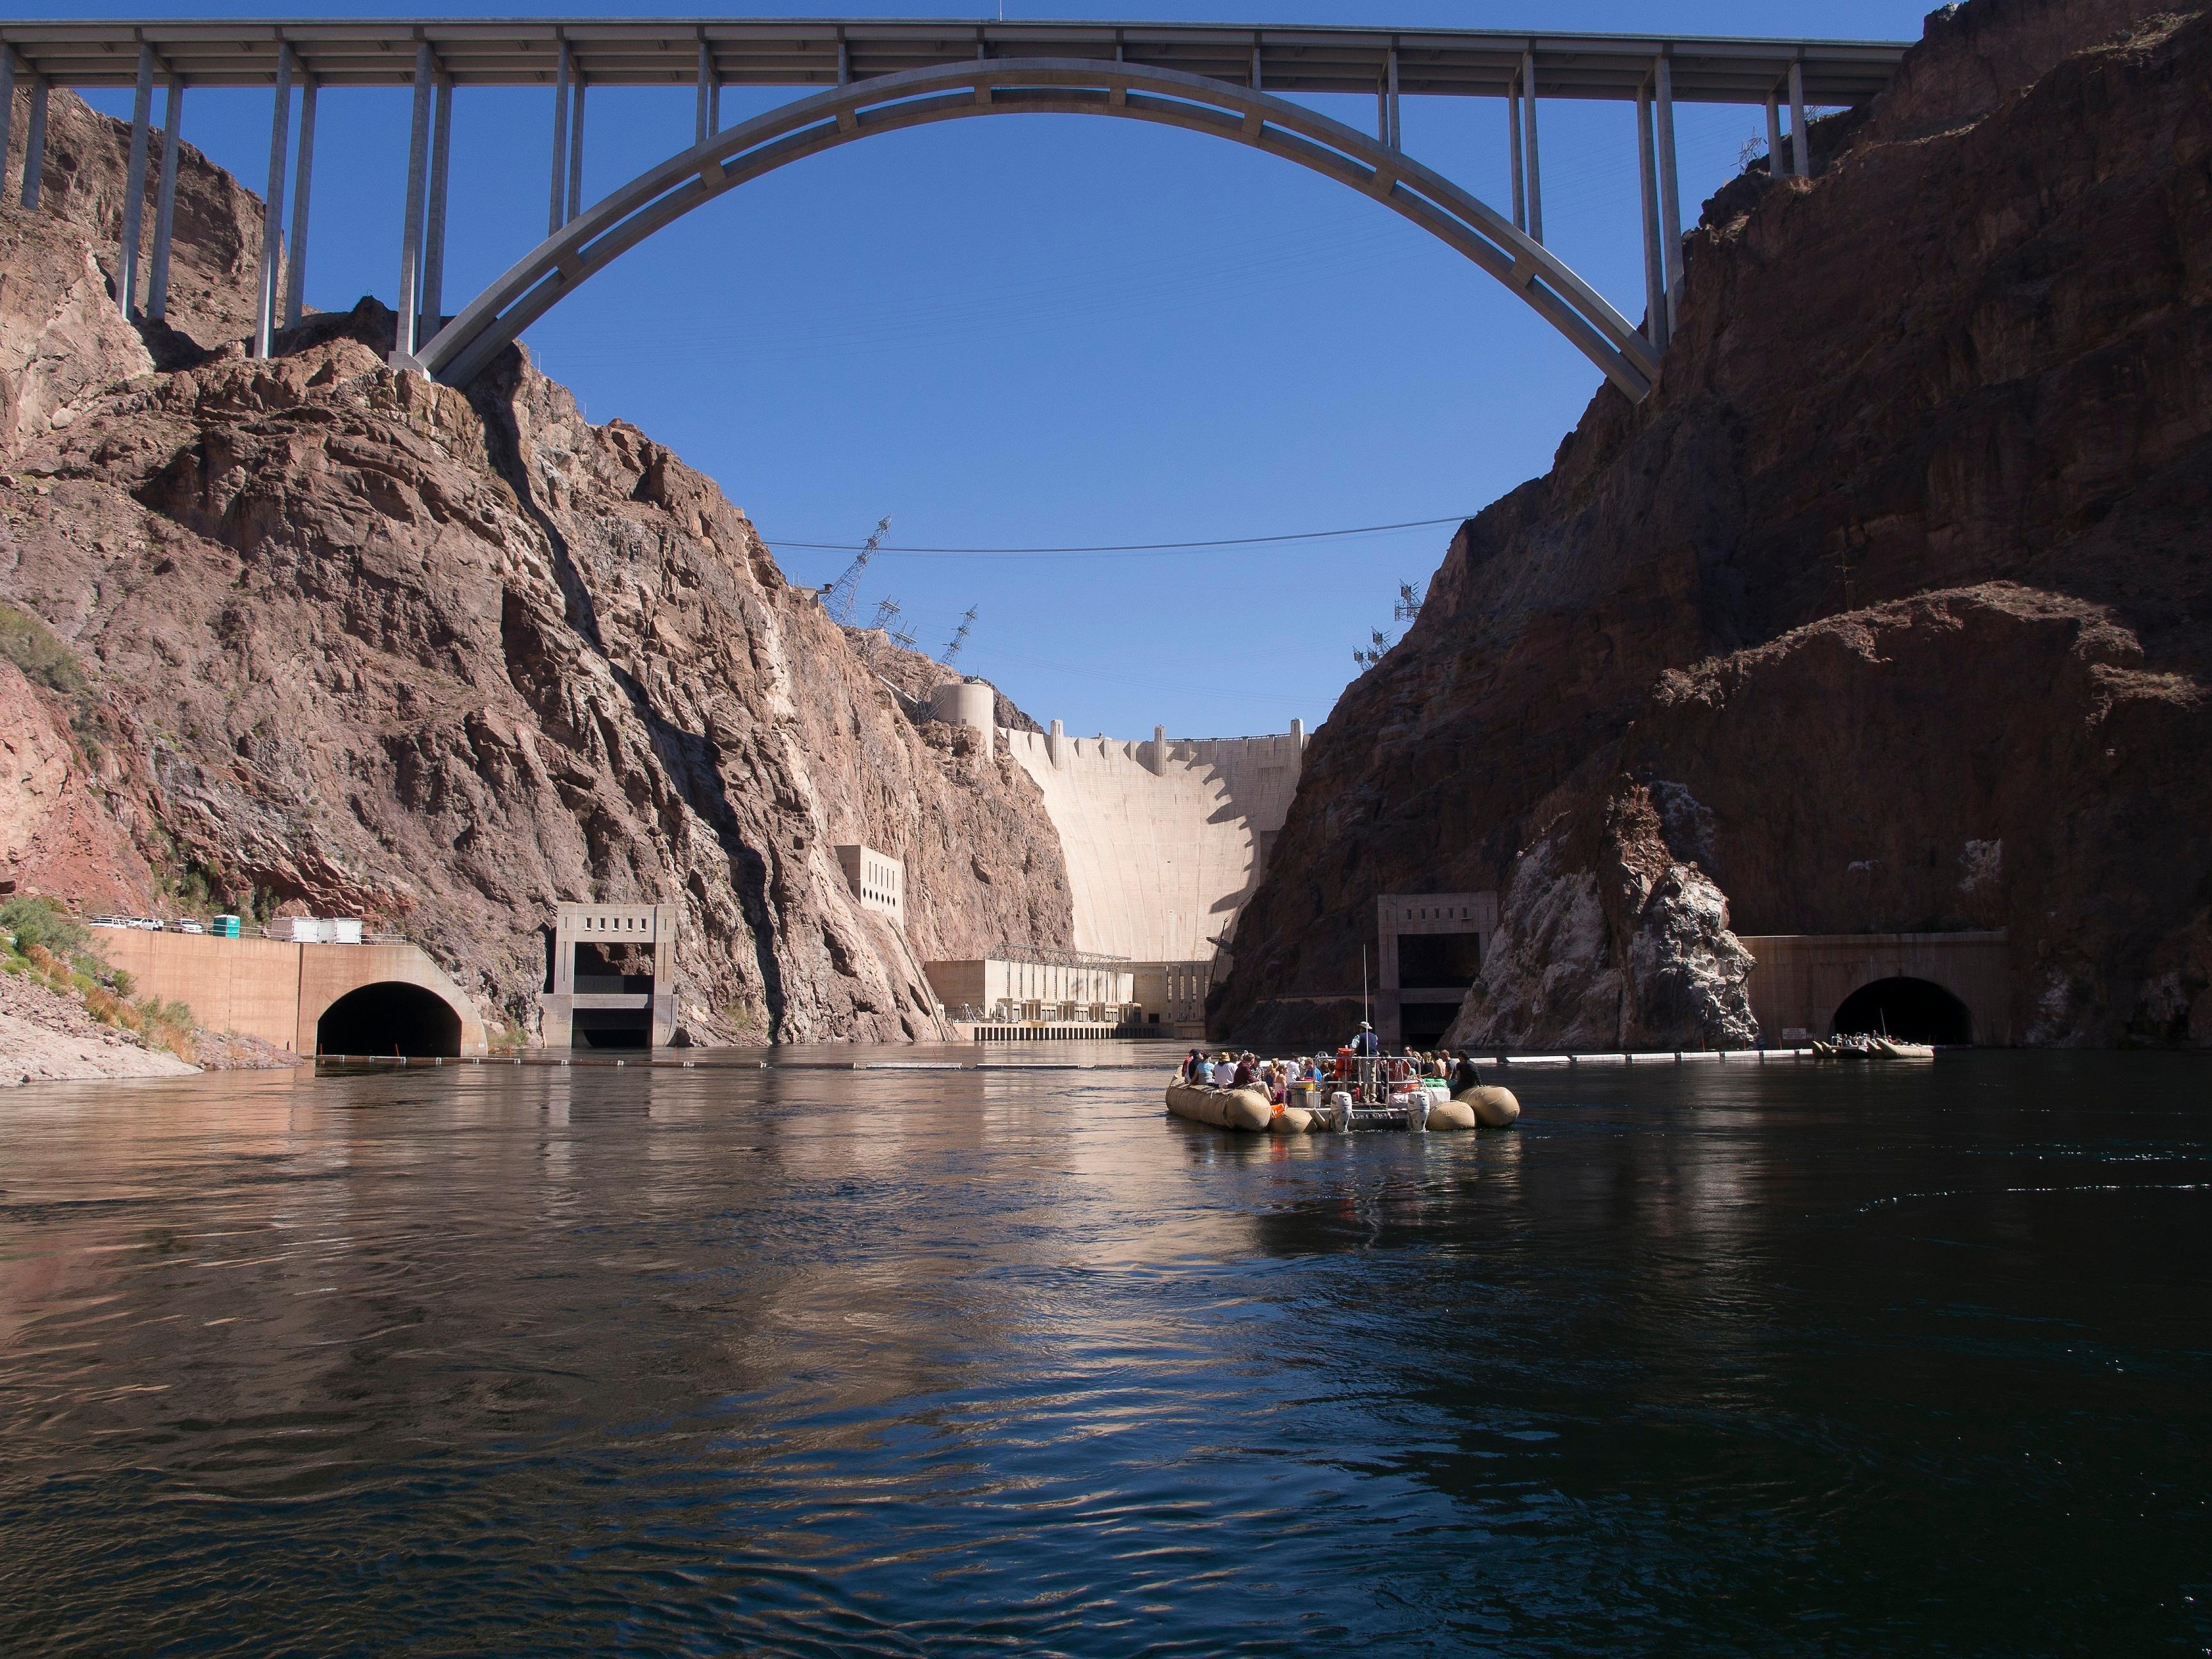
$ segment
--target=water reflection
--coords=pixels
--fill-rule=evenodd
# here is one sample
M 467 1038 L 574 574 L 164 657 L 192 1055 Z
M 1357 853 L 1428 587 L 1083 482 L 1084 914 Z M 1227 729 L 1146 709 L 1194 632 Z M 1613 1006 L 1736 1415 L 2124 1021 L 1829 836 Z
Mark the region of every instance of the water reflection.
M 1516 1079 L 1530 1115 L 1510 1134 L 1240 1139 L 1163 1117 L 1152 1072 L 495 1068 L 24 1091 L 0 1121 L 0 1649 L 55 1651 L 591 1650 L 1221 1652 L 1346 1650 L 2013 1652 L 2204 1643 L 2207 1578 L 2204 1072 L 2161 1057 L 1980 1055 L 1907 1073 L 1716 1066 Z

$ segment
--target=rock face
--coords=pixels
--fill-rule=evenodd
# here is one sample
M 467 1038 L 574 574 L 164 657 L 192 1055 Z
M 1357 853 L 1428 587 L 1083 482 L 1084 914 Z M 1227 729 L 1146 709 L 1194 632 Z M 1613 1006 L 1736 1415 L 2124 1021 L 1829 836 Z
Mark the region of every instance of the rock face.
M 359 915 L 422 942 L 498 1024 L 533 1026 L 552 905 L 568 897 L 679 904 L 678 1018 L 692 1040 L 902 1039 L 941 1034 L 919 963 L 1009 940 L 1066 945 L 1073 914 L 1065 867 L 1035 787 L 1006 757 L 986 760 L 963 732 L 910 717 L 809 591 L 789 587 L 744 516 L 710 482 L 632 427 L 586 423 L 567 392 L 512 356 L 467 395 L 386 369 L 392 319 L 368 301 L 349 317 L 315 319 L 270 362 L 163 336 L 161 361 L 100 313 L 96 241 L 61 216 L 0 209 L 10 248 L 0 342 L 86 337 L 97 351 L 14 351 L 0 527 L 0 599 L 52 628 L 100 716 L 96 745 L 56 726 L 50 695 L 0 678 L 0 702 L 46 708 L 19 728 L 3 824 L 46 889 L 100 906 L 137 891 L 201 891 L 234 905 Z M 850 895 L 833 848 L 861 840 L 907 861 L 904 933 Z M 82 802 L 95 870 L 71 872 L 47 852 L 58 800 Z M 252 280 L 255 249 L 224 234 L 194 258 Z M 226 330 L 242 310 L 216 297 L 199 313 Z M 253 218 L 209 210 L 218 230 Z
M 20 445 L 68 417 L 77 398 L 118 380 L 237 349 L 252 331 L 261 242 L 260 203 L 188 143 L 179 148 L 167 328 L 127 325 L 112 307 L 129 139 L 128 128 L 93 111 L 65 88 L 52 89 L 40 210 L 29 214 L 16 208 L 28 123 L 29 91 L 18 80 L 4 177 L 9 185 L 0 212 L 0 448 Z M 157 131 L 149 152 L 149 181 L 158 178 L 163 139 Z M 151 182 L 143 220 L 149 260 L 153 222 Z
M 1503 959 L 1462 1011 L 1462 1032 L 1547 1046 L 1622 1020 L 1662 1046 L 1733 1028 L 1722 940 L 1684 912 L 1685 999 L 1672 1023 L 1622 979 L 1631 969 L 1612 826 L 1626 787 L 1685 817 L 1668 865 L 1723 890 L 1746 930 L 1784 932 L 1995 926 L 2009 928 L 2019 1023 L 2042 1043 L 2206 1039 L 2212 876 L 2204 843 L 2212 568 L 2203 545 L 2212 455 L 2212 22 L 2142 4 L 1979 0 L 1936 18 L 1889 94 L 1833 133 L 1818 178 L 1732 184 L 1690 239 L 1679 327 L 1655 393 L 1640 407 L 1601 389 L 1546 477 L 1516 489 L 1460 531 L 1405 641 L 1349 690 L 1316 738 L 1268 878 L 1246 911 L 1217 1020 L 1251 1038 L 1306 1034 L 1301 1000 L 1353 986 L 1375 893 L 1495 888 L 1506 895 Z
M 143 915 L 154 906 L 156 881 L 153 869 L 122 826 L 100 778 L 102 769 L 87 749 L 65 700 L 32 682 L 11 662 L 0 661 L 0 867 L 26 890 L 68 894 L 92 911 Z
M 1728 900 L 1677 842 L 1695 842 L 1701 823 L 1692 811 L 1663 812 L 1651 789 L 1619 781 L 1602 801 L 1575 802 L 1517 860 L 1500 906 L 1499 931 L 1486 950 L 1480 975 L 1446 1037 L 1448 1047 L 1524 1048 L 1543 1044 L 1588 1049 L 1746 1046 L 1758 1037 L 1745 989 L 1753 960 L 1729 930 Z

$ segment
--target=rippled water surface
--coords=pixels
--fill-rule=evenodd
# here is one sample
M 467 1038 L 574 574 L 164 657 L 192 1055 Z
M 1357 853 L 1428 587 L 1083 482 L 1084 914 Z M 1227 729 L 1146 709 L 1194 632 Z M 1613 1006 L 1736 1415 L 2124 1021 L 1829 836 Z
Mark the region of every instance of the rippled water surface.
M 1986 1054 L 1892 1069 L 1717 1065 L 1516 1076 L 1528 1115 L 1507 1134 L 1250 1139 L 1164 1119 L 1152 1071 L 500 1068 L 35 1088 L 0 1097 L 0 1651 L 61 1654 L 844 1653 L 2195 1654 L 2212 1644 L 2212 1066 L 2181 1057 Z M 1158 1054 L 1091 1044 L 1065 1057 L 1123 1064 Z

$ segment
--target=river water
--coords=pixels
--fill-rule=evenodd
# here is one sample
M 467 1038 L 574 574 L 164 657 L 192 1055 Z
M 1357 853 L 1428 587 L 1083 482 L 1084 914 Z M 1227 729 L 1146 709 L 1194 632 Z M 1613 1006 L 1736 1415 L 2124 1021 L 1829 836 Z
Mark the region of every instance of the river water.
M 31 1088 L 0 1099 L 0 1650 L 11 1654 L 889 1653 L 2152 1654 L 2212 1645 L 2212 1066 L 2190 1057 L 1980 1054 L 1916 1066 L 1692 1066 L 1516 1074 L 1524 1124 L 1502 1134 L 1244 1139 L 1164 1118 L 1152 1050 L 1089 1045 L 990 1055 L 1125 1067 L 1076 1071 L 511 1067 Z

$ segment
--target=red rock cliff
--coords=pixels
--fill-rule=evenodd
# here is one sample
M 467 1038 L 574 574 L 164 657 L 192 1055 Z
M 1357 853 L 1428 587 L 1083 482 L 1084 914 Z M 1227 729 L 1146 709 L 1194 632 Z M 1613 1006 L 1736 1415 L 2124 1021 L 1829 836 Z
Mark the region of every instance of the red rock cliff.
M 1245 913 L 1217 1018 L 1242 1034 L 1304 1033 L 1309 998 L 1354 987 L 1376 892 L 1498 888 L 1506 897 L 1497 955 L 1461 1016 L 1462 1040 L 1548 1044 L 1606 1030 L 1659 1043 L 1727 1036 L 1742 987 L 1724 915 L 1686 889 L 1657 917 L 1647 907 L 1693 876 L 1723 893 L 1747 932 L 2005 926 L 2010 932 L 2017 1024 L 2037 1042 L 2212 1039 L 2212 864 L 2201 829 L 2212 810 L 2212 563 L 2204 544 L 2212 431 L 2212 21 L 2139 4 L 1979 0 L 1938 16 L 1882 100 L 1815 136 L 1814 180 L 1732 184 L 1691 238 L 1680 326 L 1655 393 L 1640 407 L 1601 390 L 1546 477 L 1512 492 L 1462 529 L 1407 640 L 1348 690 L 1316 738 L 1267 878 Z
M 684 913 L 677 986 L 681 1023 L 696 1040 L 925 1037 L 939 1031 L 919 962 L 978 953 L 998 939 L 1065 945 L 1073 910 L 1058 842 L 1034 786 L 1007 757 L 986 760 L 962 732 L 909 716 L 808 590 L 790 587 L 748 521 L 709 481 L 631 426 L 586 423 L 567 392 L 514 356 L 466 395 L 384 368 L 391 320 L 368 302 L 349 318 L 313 318 L 271 362 L 239 355 L 257 247 L 223 229 L 193 245 L 192 227 L 252 227 L 253 199 L 212 167 L 187 170 L 179 255 L 198 275 L 172 321 L 203 331 L 146 341 L 115 317 L 106 291 L 113 218 L 88 160 L 53 211 L 0 208 L 9 261 L 0 300 L 5 474 L 0 477 L 0 600 L 62 653 L 48 684 L 0 671 L 14 767 L 0 818 L 15 874 L 97 908 L 203 885 L 219 901 L 359 915 L 423 942 L 497 1021 L 532 1024 L 551 906 L 562 898 L 675 902 Z M 907 861 L 903 934 L 848 894 L 833 848 L 863 840 Z M 58 96 L 77 155 L 118 153 L 110 124 Z

